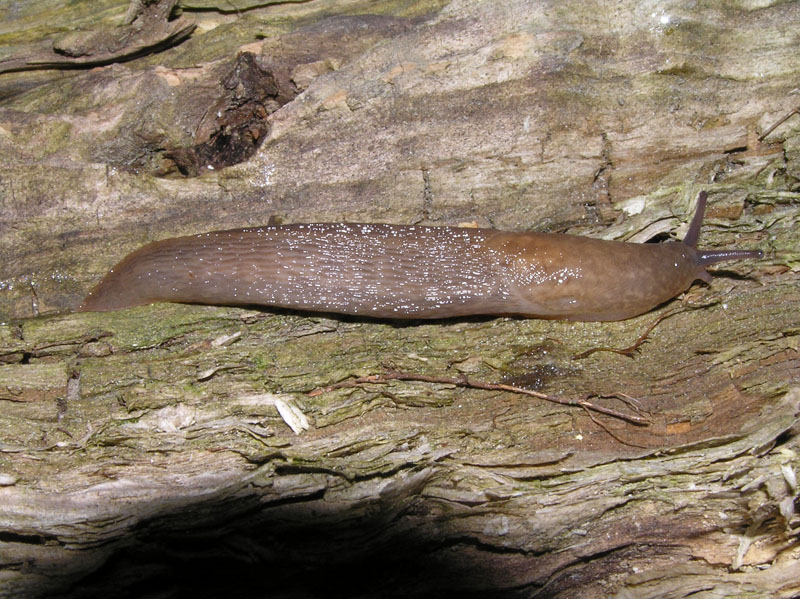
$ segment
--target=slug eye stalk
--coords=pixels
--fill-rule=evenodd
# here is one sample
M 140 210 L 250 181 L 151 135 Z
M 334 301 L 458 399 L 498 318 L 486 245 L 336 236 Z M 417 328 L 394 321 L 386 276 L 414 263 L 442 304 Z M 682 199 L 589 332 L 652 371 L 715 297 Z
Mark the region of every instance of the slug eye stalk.
M 758 259 L 763 258 L 764 254 L 762 250 L 705 250 L 697 252 L 697 263 L 702 266 L 713 264 L 724 261 L 746 259 Z
M 697 250 L 696 258 L 698 265 L 705 266 L 728 260 L 753 259 L 758 259 L 763 258 L 764 253 L 760 250 Z M 701 191 L 698 197 L 696 212 L 692 220 L 688 231 L 683 241 L 684 244 L 696 249 L 704 216 L 708 195 L 706 191 Z

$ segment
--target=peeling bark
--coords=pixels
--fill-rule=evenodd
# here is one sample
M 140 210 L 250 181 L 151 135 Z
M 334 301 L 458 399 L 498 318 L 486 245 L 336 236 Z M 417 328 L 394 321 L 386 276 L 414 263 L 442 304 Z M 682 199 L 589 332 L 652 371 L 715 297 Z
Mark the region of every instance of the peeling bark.
M 123 22 L 115 26 L 101 26 L 86 30 L 75 30 L 53 40 L 30 44 L 15 49 L 14 53 L 0 60 L 0 73 L 49 69 L 69 69 L 103 65 L 131 60 L 179 44 L 190 36 L 195 27 L 193 23 L 182 20 L 171 21 L 170 17 L 176 0 L 145 3 L 133 1 Z
M 794 33 L 800 20 L 800 4 L 775 2 L 640 3 L 636 2 L 256 2 L 223 4 L 180 3 L 197 28 L 181 44 L 95 69 L 17 71 L 0 78 L 0 597 L 141 596 L 156 589 L 166 595 L 386 596 L 597 597 L 797 596 L 800 577 L 796 514 L 800 348 L 799 224 L 800 116 L 767 129 L 799 105 L 792 93 L 800 68 Z M 266 223 L 346 220 L 438 224 L 465 222 L 638 241 L 679 236 L 700 188 L 711 195 L 703 246 L 764 248 L 767 259 L 718 269 L 718 277 L 650 315 L 612 324 L 481 318 L 404 324 L 281 311 L 169 305 L 98 314 L 69 311 L 116 260 L 147 241 L 189 233 Z M 325 388 L 389 370 L 521 386 L 618 409 L 630 407 L 609 396 L 625 392 L 651 423 L 647 427 L 491 388 L 477 389 L 420 380 L 395 380 Z M 56 13 L 83 30 L 135 24 L 144 9 L 169 19 L 174 3 L 102 4 L 95 24 L 83 13 Z M 9 26 L 0 37 L 12 50 L 65 35 L 55 21 L 35 23 L 22 5 L 4 0 Z M 579 361 L 572 357 L 596 346 L 628 347 L 665 309 L 682 310 L 658 325 L 633 358 L 599 351 Z M 246 142 L 220 157 L 203 153 L 228 134 Z M 186 174 L 175 170 L 175 155 L 190 151 Z

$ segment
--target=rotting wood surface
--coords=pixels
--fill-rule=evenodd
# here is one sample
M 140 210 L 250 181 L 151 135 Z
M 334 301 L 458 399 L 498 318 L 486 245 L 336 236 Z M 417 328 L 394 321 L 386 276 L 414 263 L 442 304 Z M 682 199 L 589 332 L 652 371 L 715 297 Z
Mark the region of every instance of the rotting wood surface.
M 89 71 L 21 71 L 0 76 L 0 492 L 0 596 L 94 596 L 113 588 L 135 595 L 150 589 L 239 590 L 246 596 L 329 594 L 426 596 L 443 591 L 512 597 L 795 596 L 800 578 L 794 509 L 800 369 L 798 259 L 798 116 L 789 119 L 760 142 L 758 136 L 797 105 L 796 3 L 667 3 L 503 2 L 335 2 L 331 0 L 208 12 L 188 7 L 180 17 L 198 25 L 189 39 L 169 50 Z M 668 307 L 685 309 L 658 325 L 633 359 L 601 352 L 579 361 L 571 357 L 594 346 L 628 346 L 662 310 L 621 323 L 570 323 L 488 318 L 403 324 L 282 312 L 162 304 L 102 315 L 68 313 L 113 262 L 148 240 L 218 228 L 262 224 L 274 216 L 285 222 L 347 220 L 489 225 L 636 240 L 681 233 L 699 189 L 708 189 L 712 201 L 701 239 L 703 247 L 762 247 L 767 259 L 725 267 L 710 286 L 698 285 Z M 274 78 L 279 99 L 259 99 L 268 115 L 257 152 L 238 166 L 208 169 L 198 157 L 190 180 L 171 161 L 177 148 L 197 148 L 225 134 L 225 115 L 256 114 L 229 75 L 252 59 Z M 648 428 L 512 394 L 410 380 L 314 391 L 388 370 L 524 386 L 625 410 L 631 406 L 603 396 L 624 392 L 652 422 Z M 128 6 L 111 3 L 96 12 L 103 24 L 123 23 Z M 19 21 L 6 45 L 27 44 L 43 34 Z M 76 12 L 81 28 L 91 29 L 92 19 Z

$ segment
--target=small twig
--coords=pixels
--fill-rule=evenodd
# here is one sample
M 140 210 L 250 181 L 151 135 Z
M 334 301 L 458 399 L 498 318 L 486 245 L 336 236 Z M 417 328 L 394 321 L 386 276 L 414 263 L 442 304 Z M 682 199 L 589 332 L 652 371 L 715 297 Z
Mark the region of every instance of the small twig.
M 309 392 L 309 396 L 317 396 L 336 389 L 354 387 L 366 384 L 384 384 L 394 380 L 413 381 L 454 385 L 459 387 L 495 391 L 503 391 L 530 396 L 561 405 L 578 407 L 598 413 L 603 414 L 640 426 L 649 426 L 650 420 L 641 416 L 628 414 L 590 402 L 586 399 L 567 399 L 511 385 L 478 381 L 463 376 L 455 378 L 426 375 L 393 371 L 388 371 L 384 373 L 355 378 Z M 630 405 L 634 405 L 629 397 L 623 394 L 614 394 Z
M 647 446 L 639 444 L 624 440 L 620 436 L 615 433 L 607 426 L 603 423 L 590 411 L 584 408 L 588 417 L 598 426 L 604 430 L 604 431 L 618 442 L 622 444 L 634 447 L 641 448 L 646 448 Z
M 800 114 L 800 105 L 789 112 L 781 118 L 771 126 L 763 133 L 758 137 L 758 141 L 762 141 L 771 133 L 778 127 L 791 117 L 796 114 Z
M 623 348 L 601 347 L 596 347 L 575 355 L 572 359 L 575 360 L 583 359 L 596 352 L 604 351 L 617 353 L 631 358 L 639 348 L 648 338 L 653 329 L 664 320 L 682 311 L 683 310 L 675 309 L 661 315 L 652 322 L 638 339 L 630 346 Z

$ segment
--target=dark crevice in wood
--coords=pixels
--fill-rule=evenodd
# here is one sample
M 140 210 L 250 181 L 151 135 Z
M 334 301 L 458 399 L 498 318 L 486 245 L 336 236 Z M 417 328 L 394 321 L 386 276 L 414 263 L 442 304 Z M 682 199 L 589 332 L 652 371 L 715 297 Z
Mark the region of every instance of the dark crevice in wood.
M 194 177 L 211 170 L 218 170 L 244 161 L 251 157 L 265 140 L 269 132 L 268 116 L 296 95 L 296 90 L 281 89 L 275 76 L 268 70 L 259 65 L 254 54 L 246 52 L 238 56 L 227 75 L 222 82 L 223 94 L 207 111 L 213 121 L 210 132 L 202 135 L 203 139 L 192 146 L 168 150 L 165 154 L 183 176 Z M 168 170 L 161 174 L 170 174 Z

